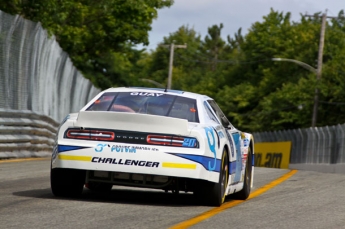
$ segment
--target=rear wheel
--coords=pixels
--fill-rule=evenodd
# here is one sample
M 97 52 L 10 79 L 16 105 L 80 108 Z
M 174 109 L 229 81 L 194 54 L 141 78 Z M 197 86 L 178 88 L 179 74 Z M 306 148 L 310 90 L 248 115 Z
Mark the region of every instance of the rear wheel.
M 50 177 L 51 187 L 52 192 L 55 196 L 70 197 L 77 197 L 81 195 L 83 190 L 85 179 L 86 172 L 83 170 L 70 169 L 54 168 L 56 169 L 51 169 Z
M 111 190 L 113 185 L 108 183 L 94 182 L 90 182 L 85 185 L 89 190 L 101 192 L 107 192 Z
M 241 191 L 234 194 L 233 195 L 234 198 L 238 199 L 243 200 L 247 199 L 250 193 L 251 189 L 252 171 L 252 155 L 250 147 L 248 149 L 247 161 L 246 164 L 245 172 L 243 189 Z
M 226 189 L 228 184 L 229 170 L 229 163 L 227 151 L 224 148 L 223 152 L 221 164 L 219 180 L 218 183 L 209 182 L 205 181 L 201 181 L 198 186 L 194 193 L 199 199 L 209 205 L 214 206 L 218 206 L 222 205 L 223 202 L 224 204 L 226 193 Z

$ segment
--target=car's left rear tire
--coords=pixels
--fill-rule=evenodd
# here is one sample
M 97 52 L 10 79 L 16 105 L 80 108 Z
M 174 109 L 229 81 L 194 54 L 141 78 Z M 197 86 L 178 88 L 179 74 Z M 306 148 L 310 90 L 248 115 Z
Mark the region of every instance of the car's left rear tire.
M 85 177 L 86 173 L 84 170 L 70 169 L 57 168 L 53 169 L 51 168 L 50 178 L 51 186 L 51 190 L 54 195 L 58 197 L 77 197 L 81 195 L 83 190 L 83 188 L 85 181 Z

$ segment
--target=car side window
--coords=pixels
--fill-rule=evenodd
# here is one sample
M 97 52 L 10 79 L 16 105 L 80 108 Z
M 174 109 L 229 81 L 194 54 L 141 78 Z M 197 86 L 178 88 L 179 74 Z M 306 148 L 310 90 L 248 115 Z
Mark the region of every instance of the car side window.
M 205 100 L 204 102 L 204 106 L 207 114 L 209 118 L 219 124 L 220 124 L 218 120 L 211 110 L 213 108 L 210 108 L 210 104 L 209 106 Z
M 169 108 L 167 116 L 172 117 L 186 119 L 190 122 L 199 122 L 199 120 L 196 103 L 195 99 L 186 98 L 182 97 L 177 97 L 171 107 Z
M 96 100 L 93 104 L 86 109 L 88 111 L 107 111 L 113 102 L 113 100 L 117 97 L 118 93 L 104 93 L 101 97 Z
M 232 127 L 231 123 L 229 121 L 221 110 L 217 104 L 214 100 L 208 100 L 207 102 L 209 103 L 212 109 L 219 119 L 224 127 L 227 128 Z

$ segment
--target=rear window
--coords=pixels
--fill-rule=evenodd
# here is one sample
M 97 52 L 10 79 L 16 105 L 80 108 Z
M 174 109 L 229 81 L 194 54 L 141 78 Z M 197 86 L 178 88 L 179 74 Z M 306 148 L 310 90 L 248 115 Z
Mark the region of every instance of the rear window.
M 86 109 L 88 111 L 108 111 L 123 112 L 138 113 L 171 117 L 183 119 L 186 119 L 190 122 L 199 122 L 197 108 L 195 99 L 187 98 L 173 95 L 169 95 L 162 93 L 134 92 L 121 92 L 113 93 L 109 92 L 101 95 L 91 106 Z

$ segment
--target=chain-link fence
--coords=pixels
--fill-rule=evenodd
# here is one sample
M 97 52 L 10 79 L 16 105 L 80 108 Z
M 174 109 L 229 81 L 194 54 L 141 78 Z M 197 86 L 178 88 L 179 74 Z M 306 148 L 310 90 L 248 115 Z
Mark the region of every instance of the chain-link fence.
M 93 86 L 89 80 L 85 79 L 82 75 L 73 65 L 67 54 L 60 47 L 53 37 L 49 37 L 46 31 L 41 27 L 40 23 L 35 23 L 24 19 L 18 15 L 14 16 L 0 11 L 0 108 L 6 109 L 23 110 L 31 110 L 37 113 L 49 116 L 59 122 L 69 113 L 77 111 L 100 91 Z
M 291 141 L 292 145 L 290 163 L 300 163 L 317 164 L 322 163 L 326 164 L 345 163 L 345 124 L 335 126 L 317 127 L 313 128 L 289 130 L 269 132 L 254 133 L 255 142 L 268 142 L 287 141 Z

